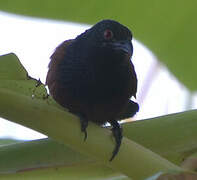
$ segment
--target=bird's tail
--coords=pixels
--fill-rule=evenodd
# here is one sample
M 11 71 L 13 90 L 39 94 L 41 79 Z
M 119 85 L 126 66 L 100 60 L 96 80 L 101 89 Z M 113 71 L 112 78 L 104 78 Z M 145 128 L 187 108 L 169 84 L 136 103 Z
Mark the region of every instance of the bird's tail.
M 130 100 L 127 107 L 126 106 L 125 110 L 120 113 L 116 120 L 121 120 L 133 117 L 139 110 L 139 106 L 138 103 L 134 102 L 135 101 Z

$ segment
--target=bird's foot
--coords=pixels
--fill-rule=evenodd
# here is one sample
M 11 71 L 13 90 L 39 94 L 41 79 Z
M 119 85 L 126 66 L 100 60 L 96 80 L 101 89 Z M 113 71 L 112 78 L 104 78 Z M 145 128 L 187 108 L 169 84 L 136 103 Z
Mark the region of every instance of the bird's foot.
M 27 74 L 26 73 L 27 80 L 35 80 L 36 82 L 35 88 L 36 87 L 38 87 L 43 84 L 40 79 L 40 77 L 38 80 L 32 77 Z
M 84 142 L 87 138 L 87 131 L 86 131 L 88 124 L 88 120 L 85 118 L 81 116 L 80 117 L 81 130 L 84 134 Z
M 116 145 L 112 154 L 112 156 L 109 161 L 112 161 L 114 159 L 118 152 L 121 144 L 122 138 L 122 130 L 118 122 L 114 120 L 115 121 L 110 122 L 113 127 L 112 130 L 112 132 L 116 142 Z

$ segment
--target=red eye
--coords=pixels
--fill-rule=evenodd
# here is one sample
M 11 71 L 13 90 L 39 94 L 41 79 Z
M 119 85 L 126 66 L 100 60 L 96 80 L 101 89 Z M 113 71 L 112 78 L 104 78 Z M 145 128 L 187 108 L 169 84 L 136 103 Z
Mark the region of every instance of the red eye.
M 104 32 L 104 38 L 107 40 L 112 39 L 113 35 L 113 33 L 110 29 L 106 29 Z

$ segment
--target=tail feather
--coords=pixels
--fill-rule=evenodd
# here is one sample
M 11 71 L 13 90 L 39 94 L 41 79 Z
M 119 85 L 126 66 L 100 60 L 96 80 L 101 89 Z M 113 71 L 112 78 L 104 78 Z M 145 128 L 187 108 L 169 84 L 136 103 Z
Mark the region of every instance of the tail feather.
M 134 102 L 135 101 L 130 100 L 126 109 L 120 114 L 119 115 L 116 119 L 117 120 L 121 120 L 133 117 L 139 110 L 139 106 L 138 103 Z

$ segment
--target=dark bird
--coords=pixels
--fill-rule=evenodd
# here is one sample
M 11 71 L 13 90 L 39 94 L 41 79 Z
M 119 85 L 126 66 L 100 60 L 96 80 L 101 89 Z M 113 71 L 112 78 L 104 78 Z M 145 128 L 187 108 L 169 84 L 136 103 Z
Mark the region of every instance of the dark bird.
M 139 109 L 138 104 L 130 100 L 132 96 L 136 97 L 137 85 L 137 79 L 134 67 L 131 61 L 131 57 L 133 53 L 133 47 L 131 42 L 132 38 L 131 32 L 128 28 L 113 20 L 104 20 L 99 22 L 89 29 L 75 38 L 76 39 L 67 40 L 58 46 L 52 55 L 46 80 L 50 93 L 57 103 L 66 108 L 72 113 L 76 114 L 80 117 L 81 131 L 85 133 L 85 140 L 87 137 L 86 129 L 88 125 L 88 120 L 100 125 L 110 122 L 112 128 L 112 132 L 116 142 L 116 144 L 110 161 L 115 157 L 119 150 L 122 138 L 122 130 L 117 120 L 128 118 L 134 116 Z

